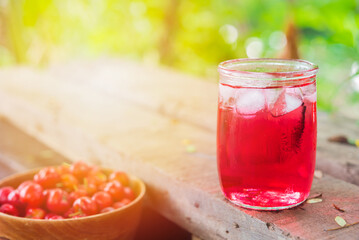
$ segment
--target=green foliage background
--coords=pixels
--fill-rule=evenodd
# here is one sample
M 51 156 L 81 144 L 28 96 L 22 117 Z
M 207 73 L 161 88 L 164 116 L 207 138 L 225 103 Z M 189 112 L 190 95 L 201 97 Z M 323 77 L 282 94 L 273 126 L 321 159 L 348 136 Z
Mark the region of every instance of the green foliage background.
M 357 104 L 359 100 L 359 90 L 352 88 L 359 66 L 359 0 L 353 0 L 245 0 L 203 0 L 191 1 L 169 0 L 78 0 L 74 1 L 66 0 L 0 0 L 0 65 L 27 64 L 42 66 L 55 61 L 64 61 L 74 58 L 93 58 L 104 55 L 124 57 L 157 64 L 167 65 L 185 72 L 205 77 L 212 80 L 217 78 L 216 67 L 219 62 L 227 59 L 248 57 L 246 48 L 251 40 L 260 41 L 262 48 L 259 57 L 276 57 L 282 49 L 273 46 L 271 42 L 275 33 L 282 33 L 285 29 L 288 21 L 293 20 L 300 32 L 299 39 L 299 50 L 301 58 L 317 63 L 320 68 L 318 84 L 318 107 L 323 110 L 332 111 L 341 106 L 336 103 L 339 96 L 346 95 L 346 104 Z

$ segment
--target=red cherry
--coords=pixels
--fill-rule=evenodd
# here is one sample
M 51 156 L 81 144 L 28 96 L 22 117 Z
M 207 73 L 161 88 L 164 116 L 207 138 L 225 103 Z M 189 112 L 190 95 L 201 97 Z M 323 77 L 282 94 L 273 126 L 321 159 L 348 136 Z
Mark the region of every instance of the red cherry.
M 113 202 L 111 195 L 109 193 L 102 191 L 96 193 L 92 196 L 92 200 L 97 204 L 98 208 L 98 209 L 102 210 L 103 209 L 111 206 Z
M 103 208 L 100 212 L 100 213 L 104 213 L 113 211 L 116 209 L 112 207 L 105 207 L 107 208 Z
M 54 213 L 48 213 L 45 217 L 44 219 L 51 220 L 56 220 L 63 219 L 65 218 L 61 216 Z
M 107 183 L 103 183 L 99 185 L 98 188 L 100 191 L 104 191 L 105 188 Z
M 21 189 L 19 193 L 20 195 L 20 201 L 26 203 L 28 207 L 32 208 L 33 207 L 39 207 L 42 205 L 43 201 L 43 189 L 40 184 L 34 183 L 29 183 L 28 185 Z
M 95 186 L 100 186 L 102 184 L 107 182 L 107 177 L 104 173 L 97 169 L 90 171 L 86 178 L 88 183 L 91 183 L 97 185 Z
M 75 218 L 80 218 L 88 216 L 88 215 L 84 213 L 80 213 L 75 215 L 74 215 L 70 218 L 77 219 Z
M 3 187 L 1 188 L 0 189 L 0 205 L 4 204 L 8 202 L 8 196 L 10 193 L 11 192 L 15 189 L 11 187 Z
M 44 202 L 46 202 L 48 198 L 50 193 L 53 189 L 47 189 L 43 190 L 43 194 L 42 192 Z
M 0 212 L 14 216 L 18 216 L 20 215 L 19 210 L 13 205 L 8 203 L 4 203 L 6 204 L 1 205 L 0 210 Z
M 135 194 L 131 188 L 129 187 L 124 187 L 124 198 L 126 198 L 132 201 L 133 200 L 135 199 Z
M 18 190 L 13 190 L 13 191 L 9 193 L 8 198 L 8 203 L 16 207 L 17 209 L 22 211 L 26 206 L 26 203 L 22 202 L 20 199 L 20 195 Z
M 113 200 L 117 201 L 121 200 L 124 196 L 124 191 L 122 186 L 120 182 L 115 180 L 116 181 L 112 181 L 108 183 L 107 183 L 104 189 L 104 191 L 109 193 L 112 196 Z
M 64 164 L 58 167 L 57 168 L 57 172 L 58 172 L 60 176 L 66 174 L 70 173 L 70 169 L 69 171 L 70 165 L 66 164 Z
M 72 205 L 73 203 L 76 199 L 77 199 L 81 197 L 87 196 L 87 193 L 85 189 L 78 189 L 74 191 L 69 194 L 69 198 Z
M 48 167 L 41 169 L 34 177 L 34 181 L 39 184 L 44 188 L 52 188 L 56 186 L 56 185 L 60 180 L 60 175 L 55 167 Z
M 63 214 L 64 217 L 67 218 L 71 218 L 72 215 L 75 214 L 75 210 L 72 206 L 68 211 Z
M 28 208 L 25 215 L 26 218 L 37 219 L 44 219 L 44 218 L 46 214 L 45 210 L 44 210 L 41 208 Z
M 53 189 L 49 194 L 48 198 L 46 202 L 47 209 L 48 209 L 52 212 L 60 215 L 66 212 L 70 209 L 71 205 L 71 204 L 70 198 L 67 192 L 61 189 L 57 188 L 58 189 Z
M 128 176 L 125 172 L 117 171 L 112 173 L 111 173 L 109 177 L 109 181 L 113 181 L 116 180 L 120 182 L 122 186 L 128 186 L 130 181 Z
M 90 168 L 85 162 L 79 161 L 72 164 L 69 169 L 72 174 L 78 179 L 80 180 L 80 179 L 84 178 L 91 169 Z
M 83 189 L 86 193 L 88 196 L 92 196 L 93 194 L 97 192 L 97 186 L 95 184 L 89 183 L 86 182 L 86 184 L 80 185 L 79 184 L 78 189 Z
M 66 191 L 70 192 L 76 189 L 77 185 L 78 185 L 78 181 L 76 177 L 74 175 L 70 174 L 65 174 L 61 176 L 61 182 L 62 186 Z
M 98 211 L 97 205 L 96 204 L 91 198 L 87 197 L 80 197 L 79 199 L 75 200 L 74 204 L 73 202 L 73 207 L 75 210 L 75 212 L 79 212 L 83 213 L 87 215 L 93 215 L 97 213 Z
M 64 215 L 65 218 L 78 218 L 88 216 L 80 210 L 74 210 L 76 209 L 72 207 L 72 208 L 69 209 Z
M 111 206 L 114 207 L 116 209 L 120 208 L 125 206 L 131 202 L 132 201 L 126 198 L 122 199 L 121 201 L 117 202 L 116 202 Z
M 30 184 L 30 183 L 34 183 L 34 181 L 30 180 L 29 180 L 22 182 L 17 188 L 18 192 L 19 191 L 25 187 L 26 186 Z

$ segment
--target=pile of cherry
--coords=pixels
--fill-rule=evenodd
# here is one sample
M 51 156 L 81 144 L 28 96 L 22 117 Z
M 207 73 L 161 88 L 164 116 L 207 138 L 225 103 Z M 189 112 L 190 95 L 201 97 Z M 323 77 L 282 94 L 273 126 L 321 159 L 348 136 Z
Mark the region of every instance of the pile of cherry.
M 130 181 L 126 173 L 119 171 L 113 172 L 107 176 L 100 168 L 81 162 L 76 162 L 71 165 L 66 164 L 56 167 L 46 167 L 42 169 L 34 175 L 33 180 L 24 181 L 15 189 L 9 186 L 0 188 L 0 212 L 15 216 L 37 219 L 47 219 L 52 220 L 70 218 L 77 218 L 112 211 L 128 204 L 135 199 L 135 194 L 129 185 Z

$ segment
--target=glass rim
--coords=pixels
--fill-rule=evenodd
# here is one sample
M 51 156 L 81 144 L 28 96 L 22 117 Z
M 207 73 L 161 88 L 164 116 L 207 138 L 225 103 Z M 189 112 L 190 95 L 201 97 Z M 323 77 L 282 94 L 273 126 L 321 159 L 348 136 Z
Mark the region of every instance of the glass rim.
M 311 73 L 315 74 L 318 70 L 318 65 L 315 64 L 305 60 L 299 59 L 291 59 L 271 58 L 241 58 L 237 59 L 234 59 L 221 62 L 218 66 L 218 69 L 222 71 L 227 71 L 235 73 L 244 74 L 256 74 L 260 75 L 262 74 L 281 75 L 287 75 L 293 73 Z M 248 62 L 258 62 L 279 63 L 300 63 L 312 67 L 304 70 L 277 72 L 264 72 L 248 71 L 244 71 L 233 69 L 226 67 L 228 64 L 241 63 L 245 63 Z
M 220 74 L 221 80 L 231 85 L 245 85 L 248 87 L 252 87 L 248 85 L 263 86 L 270 86 L 297 85 L 301 83 L 306 83 L 315 81 L 315 77 L 318 71 L 318 65 L 305 60 L 297 59 L 266 58 L 265 58 L 242 58 L 238 59 L 234 59 L 221 62 L 218 66 L 218 70 Z M 245 70 L 246 65 L 250 70 L 250 66 L 254 67 L 256 63 L 269 66 L 270 67 L 287 67 L 282 71 L 272 71 Z M 244 70 L 234 68 L 237 67 L 244 67 Z M 291 67 L 294 70 L 290 70 Z

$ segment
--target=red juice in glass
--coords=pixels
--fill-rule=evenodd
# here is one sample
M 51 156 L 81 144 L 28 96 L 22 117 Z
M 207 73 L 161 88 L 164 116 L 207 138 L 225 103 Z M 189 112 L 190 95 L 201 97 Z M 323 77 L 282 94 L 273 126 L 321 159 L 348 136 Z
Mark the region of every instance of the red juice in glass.
M 301 203 L 308 197 L 312 182 L 315 167 L 317 126 L 316 117 L 316 88 L 315 75 L 317 71 L 317 67 L 309 62 L 296 60 L 260 59 L 241 59 L 224 62 L 220 65 L 219 70 L 221 77 L 219 88 L 217 147 L 218 168 L 222 190 L 227 199 L 234 203 L 247 208 L 266 210 L 272 210 L 283 209 L 295 206 Z

